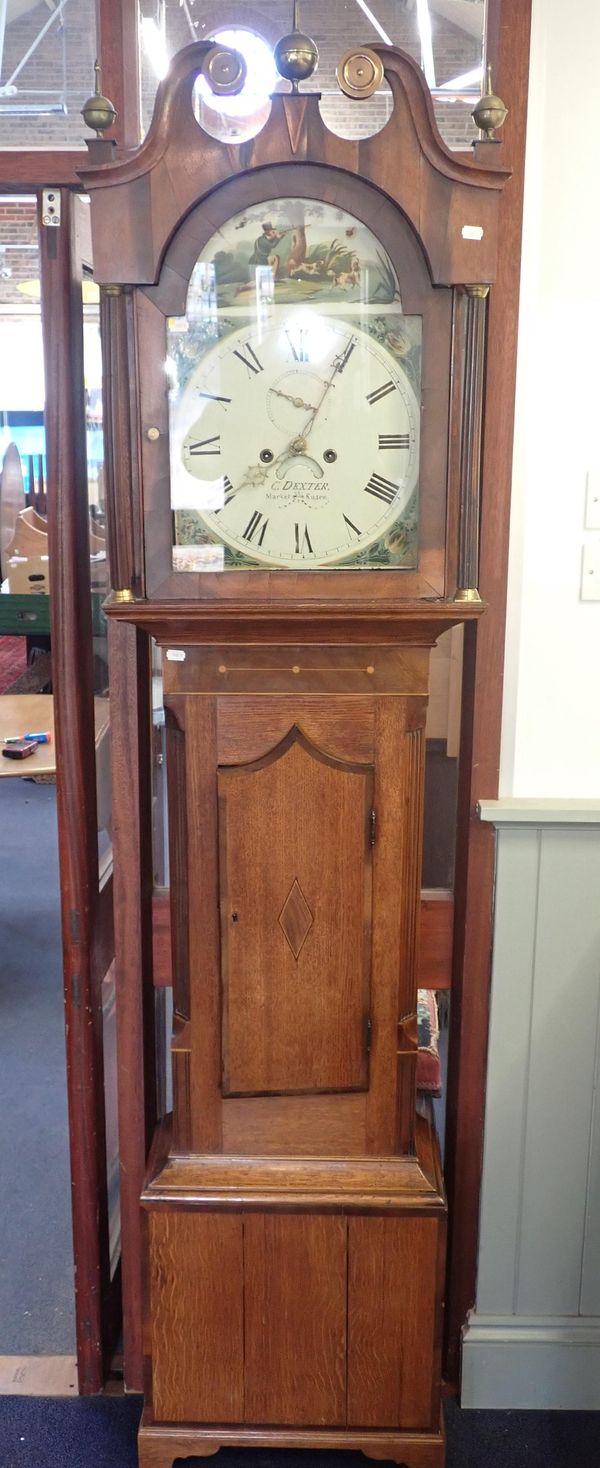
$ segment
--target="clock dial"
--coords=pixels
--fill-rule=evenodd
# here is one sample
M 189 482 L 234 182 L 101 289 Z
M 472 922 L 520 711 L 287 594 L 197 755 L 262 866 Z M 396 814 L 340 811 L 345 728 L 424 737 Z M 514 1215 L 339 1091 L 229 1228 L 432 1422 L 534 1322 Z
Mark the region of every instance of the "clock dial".
M 403 316 L 393 269 L 366 228 L 336 209 L 335 227 L 357 241 L 345 250 L 335 238 L 327 247 L 319 236 L 331 232 L 326 206 L 285 202 L 261 207 L 261 214 L 278 211 L 278 225 L 265 224 L 253 248 L 252 303 L 246 283 L 236 288 L 229 276 L 241 272 L 235 231 L 247 228 L 247 218 L 229 223 L 224 243 L 235 245 L 235 252 L 208 246 L 192 277 L 190 315 L 184 323 L 172 323 L 169 346 L 177 381 L 171 396 L 171 480 L 179 543 L 207 549 L 206 566 L 252 566 L 303 570 L 346 565 L 414 565 L 419 454 L 420 319 Z M 285 231 L 282 207 L 306 219 Z M 320 223 L 309 224 L 313 207 Z M 211 546 L 221 558 L 210 560 Z
M 196 509 L 212 538 L 263 564 L 286 567 L 316 567 L 347 560 L 382 537 L 406 507 L 415 485 L 418 468 L 419 412 L 415 394 L 404 372 L 381 344 L 346 320 L 316 315 L 308 320 L 286 314 L 253 339 L 246 325 L 229 333 L 206 357 L 188 383 L 178 409 L 175 442 L 180 441 L 180 470 L 192 485 L 179 478 L 182 494 Z

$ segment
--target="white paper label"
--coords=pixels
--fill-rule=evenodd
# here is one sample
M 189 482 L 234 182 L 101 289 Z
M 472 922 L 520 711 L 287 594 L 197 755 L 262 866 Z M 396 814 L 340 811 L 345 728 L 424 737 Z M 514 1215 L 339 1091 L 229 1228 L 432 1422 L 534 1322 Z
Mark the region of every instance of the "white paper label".
M 186 654 L 184 650 L 180 649 L 168 649 L 166 652 L 166 657 L 168 661 L 183 662 L 186 658 Z
M 463 239 L 480 240 L 483 238 L 484 230 L 482 226 L 468 225 L 464 225 L 462 228 L 462 235 Z

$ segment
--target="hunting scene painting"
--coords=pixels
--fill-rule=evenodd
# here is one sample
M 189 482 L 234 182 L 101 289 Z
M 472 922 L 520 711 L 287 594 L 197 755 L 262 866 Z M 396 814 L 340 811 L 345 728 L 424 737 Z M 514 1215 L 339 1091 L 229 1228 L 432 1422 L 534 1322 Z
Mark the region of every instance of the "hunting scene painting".
M 366 226 L 341 209 L 314 201 L 271 200 L 231 219 L 211 241 L 202 255 L 191 280 L 188 312 L 207 306 L 206 292 L 211 291 L 213 308 L 242 306 L 257 294 L 272 304 L 291 304 L 311 301 L 381 306 L 400 305 L 400 291 L 395 271 L 385 250 Z

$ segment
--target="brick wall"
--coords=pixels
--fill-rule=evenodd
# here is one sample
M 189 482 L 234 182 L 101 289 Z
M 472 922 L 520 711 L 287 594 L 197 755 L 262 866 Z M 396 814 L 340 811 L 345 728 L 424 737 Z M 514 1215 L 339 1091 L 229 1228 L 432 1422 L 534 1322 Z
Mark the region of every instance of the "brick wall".
M 35 200 L 7 200 L 3 197 L 0 201 L 0 306 L 13 304 L 24 305 L 32 299 L 18 291 L 19 282 L 39 278 L 40 268 Z
M 0 105 L 14 104 L 59 103 L 64 99 L 67 110 L 66 115 L 47 115 L 19 117 L 0 112 L 0 148 L 81 148 L 86 131 L 80 114 L 82 105 L 94 88 L 94 63 L 96 51 L 95 22 L 95 0 L 67 0 L 61 19 L 54 22 L 44 38 L 16 79 L 17 95 L 12 98 L 0 98 Z M 42 0 L 19 18 L 7 24 L 1 80 L 5 84 L 49 18 L 50 10 Z M 57 94 L 51 97 L 43 94 L 50 92 Z
M 92 90 L 95 47 L 94 0 L 67 0 L 62 20 L 54 24 L 17 79 L 18 94 L 14 102 L 44 101 L 43 91 L 65 92 L 66 116 L 13 117 L 0 113 L 0 147 L 81 147 L 85 131 L 80 109 Z M 375 39 L 375 33 L 355 0 L 303 0 L 301 12 L 302 25 L 316 40 L 321 55 L 317 81 L 324 95 L 323 114 L 329 126 L 346 136 L 364 136 L 377 131 L 388 120 L 390 97 L 384 90 L 363 105 L 352 104 L 338 92 L 334 70 L 345 49 Z M 291 28 L 292 0 L 187 0 L 198 36 L 209 35 L 217 28 L 235 24 L 253 27 L 272 43 Z M 477 65 L 481 55 L 481 43 L 433 12 L 432 19 L 436 75 L 439 84 Z M 374 0 L 374 11 L 391 38 L 418 61 L 420 50 L 415 6 L 411 0 Z M 2 80 L 6 81 L 50 15 L 47 5 L 42 0 L 29 11 L 7 25 Z M 468 147 L 474 135 L 469 103 L 436 100 L 435 107 L 439 128 L 451 147 Z M 178 0 L 167 0 L 167 39 L 171 55 L 191 39 L 185 12 Z M 144 64 L 142 95 L 145 128 L 149 124 L 157 80 Z
M 336 67 L 343 53 L 352 46 L 377 39 L 373 28 L 354 0 L 303 0 L 300 23 L 319 45 L 320 61 L 316 80 L 323 95 L 322 111 L 326 122 L 334 130 L 348 137 L 366 136 L 378 131 L 389 117 L 391 101 L 387 88 L 363 104 L 353 104 L 340 93 L 335 80 Z M 187 0 L 198 38 L 212 34 L 216 29 L 236 25 L 244 25 L 254 28 L 272 43 L 290 29 L 292 10 L 291 0 L 208 0 Z M 482 42 L 433 13 L 432 22 L 436 77 L 438 85 L 477 66 L 481 59 Z M 415 6 L 408 0 L 374 0 L 373 10 L 391 38 L 419 62 L 420 44 Z M 470 116 L 471 102 L 436 100 L 435 109 L 438 127 L 451 148 L 468 148 L 476 133 Z M 167 43 L 171 54 L 191 40 L 186 15 L 177 0 L 167 0 Z M 149 123 L 156 84 L 147 66 L 143 64 L 143 106 L 145 127 Z

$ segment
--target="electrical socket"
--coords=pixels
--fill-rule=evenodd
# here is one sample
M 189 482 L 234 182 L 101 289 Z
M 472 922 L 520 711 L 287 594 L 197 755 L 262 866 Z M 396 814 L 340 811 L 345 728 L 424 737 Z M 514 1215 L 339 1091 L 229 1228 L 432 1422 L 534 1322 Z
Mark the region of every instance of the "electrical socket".
M 42 191 L 42 221 L 44 226 L 51 227 L 59 227 L 61 220 L 61 205 L 60 192 L 56 189 L 47 189 Z

